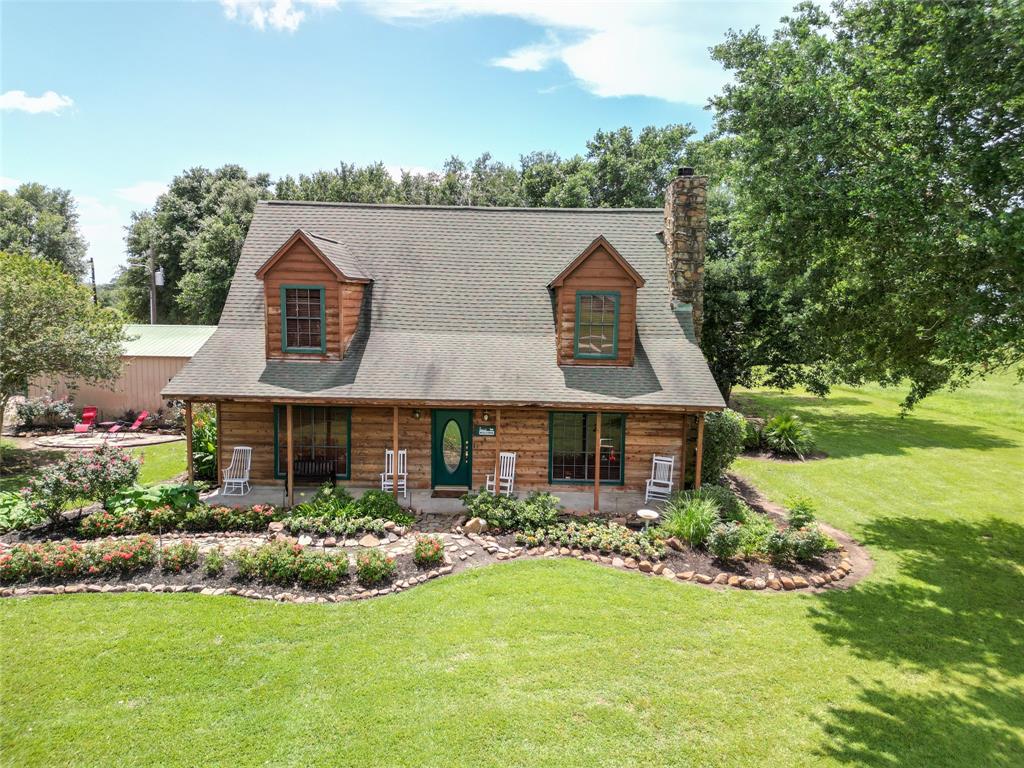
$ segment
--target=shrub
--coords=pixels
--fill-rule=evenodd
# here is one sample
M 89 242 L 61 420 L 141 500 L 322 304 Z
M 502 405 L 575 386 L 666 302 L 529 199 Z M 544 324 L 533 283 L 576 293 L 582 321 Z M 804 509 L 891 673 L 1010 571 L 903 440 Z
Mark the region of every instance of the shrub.
M 777 415 L 766 424 L 764 431 L 765 444 L 777 453 L 796 456 L 801 459 L 814 448 L 814 440 L 811 432 L 796 415 Z
M 635 532 L 623 526 L 595 521 L 572 521 L 564 524 L 558 524 L 545 528 L 517 532 L 515 538 L 517 545 L 533 547 L 548 543 L 564 547 L 619 554 L 640 559 L 656 559 L 664 556 L 664 545 L 658 538 L 644 533 Z
M 226 562 L 222 546 L 214 550 L 210 550 L 206 555 L 203 566 L 204 573 L 209 577 L 214 578 L 218 577 L 224 573 Z
M 256 548 L 239 548 L 230 557 L 238 569 L 239 577 L 243 579 L 257 579 L 263 582 L 288 586 L 296 581 L 298 569 L 298 557 L 303 551 L 301 546 L 287 542 L 271 542 Z
M 714 501 L 706 497 L 690 498 L 683 494 L 678 494 L 668 501 L 660 529 L 666 536 L 679 538 L 695 548 L 703 546 L 712 526 L 718 521 L 718 509 Z
M 790 546 L 793 559 L 801 563 L 809 563 L 821 557 L 827 551 L 836 547 L 835 542 L 821 532 L 816 526 L 790 531 Z
M 28 398 L 16 404 L 16 412 L 18 421 L 26 427 L 67 425 L 75 421 L 75 413 L 71 402 L 67 398 L 54 399 L 49 395 L 37 398 Z
M 161 555 L 161 568 L 164 572 L 179 573 L 184 570 L 194 568 L 198 561 L 199 550 L 197 544 L 187 541 L 183 541 L 163 547 Z
M 756 450 L 762 448 L 764 444 L 764 420 L 759 418 L 749 417 L 745 417 L 744 422 L 744 433 L 743 444 L 745 449 L 750 450 Z
M 0 491 L 0 535 L 13 530 L 25 530 L 47 519 L 45 513 L 32 507 L 20 493 L 12 491 Z
M 378 549 L 367 549 L 358 553 L 356 560 L 356 573 L 359 583 L 365 587 L 379 584 L 393 577 L 397 570 L 393 557 L 387 556 Z
M 774 564 L 781 564 L 789 560 L 792 555 L 792 542 L 789 530 L 784 531 L 776 530 L 766 537 L 764 541 L 764 552 Z
M 405 512 L 391 493 L 380 490 L 369 490 L 353 503 L 350 517 L 364 517 L 378 519 L 389 520 L 401 525 L 410 525 L 415 519 Z
M 333 588 L 348 571 L 348 562 L 347 555 L 330 555 L 325 553 L 311 552 L 302 552 L 297 559 L 297 575 L 299 583 L 308 588 L 315 589 L 322 589 Z
M 23 492 L 34 511 L 47 516 L 54 522 L 59 522 L 64 509 L 72 500 L 100 500 L 108 509 L 118 493 L 136 482 L 141 462 L 126 451 L 118 447 L 106 444 L 93 450 L 70 453 L 54 464 L 44 468 L 31 478 L 28 486 Z
M 332 519 L 350 516 L 355 511 L 347 509 L 353 502 L 353 498 L 346 488 L 328 483 L 324 483 L 309 502 L 298 504 L 291 509 L 291 515 L 298 517 L 316 517 Z
M 289 517 L 284 520 L 286 529 L 293 534 L 305 532 L 326 536 L 331 535 L 342 537 L 354 536 L 359 533 L 368 532 L 380 536 L 385 534 L 387 530 L 385 526 L 388 521 L 382 519 L 361 517 L 355 518 L 307 517 Z
M 120 491 L 112 497 L 112 508 L 132 507 L 142 510 L 148 510 L 166 506 L 178 510 L 190 509 L 199 503 L 199 490 L 195 485 L 185 484 L 163 484 L 149 487 L 145 487 L 137 485 Z
M 39 563 L 41 570 L 40 576 L 56 580 L 67 580 L 77 578 L 88 568 L 91 553 L 80 544 L 69 541 L 56 542 L 49 542 L 39 547 Z
M 26 582 L 38 577 L 42 574 L 41 559 L 41 545 L 18 544 L 0 553 L 0 583 L 8 584 Z
M 745 426 L 743 416 L 735 411 L 727 408 L 721 412 L 714 412 L 705 414 L 702 468 L 702 480 L 711 483 L 717 482 L 743 449 Z
M 88 515 L 79 522 L 77 528 L 79 535 L 86 538 L 97 538 L 116 535 L 125 535 L 138 533 L 142 528 L 138 515 L 135 510 L 127 510 L 112 512 L 101 510 Z
M 413 553 L 413 559 L 416 565 L 423 567 L 431 566 L 441 563 L 444 559 L 444 550 L 442 541 L 438 536 L 424 535 L 420 535 L 416 537 Z
M 193 411 L 192 418 L 192 443 L 193 469 L 195 477 L 202 480 L 215 480 L 217 476 L 217 433 L 216 410 L 214 406 L 204 405 Z
M 736 555 L 740 548 L 741 542 L 741 526 L 734 522 L 720 522 L 713 525 L 706 541 L 707 547 L 710 553 L 719 560 L 726 561 Z
M 701 488 L 678 492 L 670 501 L 670 505 L 674 499 L 697 500 L 709 500 L 715 507 L 719 518 L 724 521 L 743 522 L 749 512 L 749 507 L 732 491 L 728 488 L 720 485 L 710 484 L 704 484 Z
M 88 573 L 95 575 L 126 574 L 152 566 L 155 558 L 155 544 L 152 536 L 142 535 L 135 538 L 103 541 L 92 544 L 88 550 L 90 562 Z
M 808 526 L 814 522 L 816 518 L 816 508 L 814 503 L 811 499 L 801 496 L 787 499 L 788 522 L 791 527 L 797 529 Z
M 521 531 L 547 527 L 555 524 L 561 511 L 558 498 L 546 492 L 531 492 L 524 501 L 511 496 L 495 494 L 482 488 L 477 494 L 467 494 L 461 498 L 470 516 L 483 518 L 489 526 L 500 531 Z
M 766 542 L 769 536 L 777 532 L 777 527 L 766 515 L 751 513 L 747 517 L 740 529 L 739 551 L 745 557 L 751 557 L 766 552 Z

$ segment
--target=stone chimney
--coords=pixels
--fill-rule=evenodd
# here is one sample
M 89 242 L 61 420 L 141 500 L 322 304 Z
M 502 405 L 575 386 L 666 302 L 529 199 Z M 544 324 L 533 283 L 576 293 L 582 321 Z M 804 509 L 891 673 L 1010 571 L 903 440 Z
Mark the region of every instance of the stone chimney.
M 693 168 L 684 167 L 678 170 L 678 174 L 670 183 L 665 193 L 664 224 L 663 234 L 674 310 L 680 313 L 690 313 L 698 345 L 700 341 L 704 314 L 703 299 L 705 244 L 707 229 L 706 198 L 708 177 L 695 175 Z

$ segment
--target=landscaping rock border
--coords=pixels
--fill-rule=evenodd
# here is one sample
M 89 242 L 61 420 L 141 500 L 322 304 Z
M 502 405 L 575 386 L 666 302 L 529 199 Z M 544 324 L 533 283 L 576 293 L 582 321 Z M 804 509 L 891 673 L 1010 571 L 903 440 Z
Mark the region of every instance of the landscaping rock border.
M 413 575 L 407 575 L 378 588 L 343 593 L 339 591 L 328 593 L 298 592 L 260 585 L 253 588 L 242 586 L 221 587 L 199 582 L 167 583 L 174 580 L 147 582 L 82 582 L 64 585 L 35 585 L 0 588 L 0 597 L 90 593 L 195 593 L 212 596 L 231 595 L 253 599 L 293 603 L 334 603 L 365 599 L 401 592 L 429 581 L 468 568 L 524 558 L 546 558 L 567 557 L 676 582 L 681 581 L 720 589 L 729 588 L 780 593 L 804 590 L 815 592 L 853 583 L 849 577 L 856 571 L 855 563 L 846 547 L 840 550 L 841 560 L 835 568 L 806 576 L 775 574 L 752 577 L 726 572 L 712 574 L 691 570 L 675 572 L 663 561 L 651 561 L 555 546 L 525 547 L 503 545 L 496 536 L 465 532 L 457 526 L 454 532 L 437 534 L 444 542 L 444 564 Z M 314 549 L 332 549 L 339 545 L 359 548 L 377 548 L 395 556 L 411 553 L 417 532 L 413 531 L 382 542 L 365 536 L 362 540 L 338 542 L 331 537 L 316 539 L 306 536 L 303 544 Z M 281 533 L 265 534 L 213 534 L 173 537 L 194 539 L 206 550 L 228 538 L 233 545 L 264 543 L 268 538 L 283 537 Z

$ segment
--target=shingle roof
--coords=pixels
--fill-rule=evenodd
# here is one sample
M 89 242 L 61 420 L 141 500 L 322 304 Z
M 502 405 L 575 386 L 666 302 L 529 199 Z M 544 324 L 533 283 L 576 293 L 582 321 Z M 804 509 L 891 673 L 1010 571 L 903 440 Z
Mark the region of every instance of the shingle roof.
M 179 397 L 264 397 L 294 400 L 323 398 L 478 403 L 598 404 L 716 408 L 725 405 L 693 336 L 690 318 L 672 312 L 659 209 L 557 209 L 397 206 L 266 201 L 258 203 L 216 334 L 164 389 L 164 395 Z M 338 362 L 265 361 L 263 292 L 254 272 L 298 229 L 343 244 L 371 280 L 360 325 L 346 359 Z M 557 366 L 553 307 L 547 281 L 600 235 L 604 236 L 647 281 L 638 291 L 636 361 L 633 367 L 561 367 Z
M 354 280 L 366 280 L 370 278 L 347 247 L 342 243 L 303 229 L 303 234 L 310 238 L 320 251 L 347 277 Z
M 151 357 L 192 357 L 214 333 L 217 326 L 195 325 L 162 325 L 126 324 L 125 331 L 132 340 L 125 342 L 124 356 Z

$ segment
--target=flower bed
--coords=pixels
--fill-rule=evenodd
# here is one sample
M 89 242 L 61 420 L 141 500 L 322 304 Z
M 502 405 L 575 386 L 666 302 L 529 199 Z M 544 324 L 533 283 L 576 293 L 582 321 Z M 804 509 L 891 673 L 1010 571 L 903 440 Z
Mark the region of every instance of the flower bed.
M 177 531 L 196 532 L 227 531 L 264 531 L 269 523 L 285 518 L 284 512 L 270 505 L 255 505 L 249 508 L 213 507 L 200 503 L 188 508 L 176 508 L 166 505 L 150 509 L 135 507 L 126 507 L 95 512 L 84 518 L 77 527 L 78 534 L 84 538 L 95 538 L 104 536 Z

